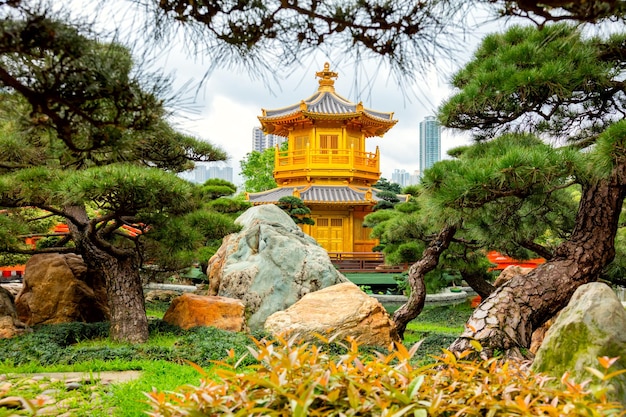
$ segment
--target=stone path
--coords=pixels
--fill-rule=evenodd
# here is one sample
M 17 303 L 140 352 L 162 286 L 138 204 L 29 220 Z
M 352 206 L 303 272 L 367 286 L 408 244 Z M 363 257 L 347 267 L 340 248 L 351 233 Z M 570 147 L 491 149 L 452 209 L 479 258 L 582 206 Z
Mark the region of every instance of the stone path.
M 103 407 L 103 402 L 97 390 L 103 386 L 118 383 L 128 382 L 137 379 L 141 375 L 140 371 L 105 371 L 92 373 L 78 372 L 48 373 L 16 374 L 0 374 L 0 408 L 12 410 L 19 415 L 41 415 L 65 417 L 75 416 L 77 411 L 75 407 L 79 407 L 84 412 L 84 404 L 77 404 L 75 399 L 68 397 L 67 392 L 88 388 L 88 396 L 84 402 L 88 404 L 90 410 Z M 6 395 L 10 392 L 25 392 L 24 396 Z
M 141 372 L 132 370 L 130 371 L 106 371 L 89 373 L 85 372 L 60 372 L 24 374 L 9 374 L 9 376 L 17 376 L 35 378 L 40 379 L 61 380 L 67 383 L 78 383 L 91 384 L 98 383 L 107 385 L 113 383 L 127 382 L 136 379 L 140 376 Z

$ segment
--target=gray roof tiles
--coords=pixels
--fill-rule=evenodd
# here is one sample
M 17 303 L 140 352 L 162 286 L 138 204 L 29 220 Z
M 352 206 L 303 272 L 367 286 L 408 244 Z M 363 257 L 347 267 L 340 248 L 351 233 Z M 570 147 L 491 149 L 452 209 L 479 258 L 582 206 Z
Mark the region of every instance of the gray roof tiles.
M 306 111 L 310 113 L 330 115 L 357 114 L 357 104 L 351 102 L 335 93 L 324 91 L 319 91 L 303 101 L 306 105 Z M 275 118 L 298 114 L 300 110 L 301 103 L 297 103 L 286 107 L 270 110 L 265 109 L 265 113 L 264 117 Z M 388 121 L 393 121 L 393 113 L 381 112 L 363 108 L 363 112 L 368 115 L 375 118 Z
M 283 187 L 259 193 L 249 193 L 249 201 L 256 204 L 271 203 L 276 203 L 281 197 L 293 195 L 293 189 L 299 190 L 301 200 L 306 203 L 321 203 L 325 202 L 336 203 L 368 203 L 365 197 L 368 190 L 372 190 L 372 200 L 377 201 L 381 200 L 376 196 L 378 190 L 372 188 L 364 187 L 336 186 L 297 186 L 293 187 Z

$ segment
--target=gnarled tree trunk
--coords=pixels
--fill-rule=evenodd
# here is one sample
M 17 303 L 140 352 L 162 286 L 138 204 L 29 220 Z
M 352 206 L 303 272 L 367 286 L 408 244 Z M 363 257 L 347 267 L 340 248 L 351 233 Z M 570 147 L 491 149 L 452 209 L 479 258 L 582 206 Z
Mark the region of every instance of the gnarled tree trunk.
M 89 269 L 104 276 L 110 312 L 110 336 L 112 340 L 134 343 L 143 343 L 149 339 L 148 322 L 145 310 L 145 302 L 139 268 L 137 255 L 134 250 L 112 252 L 90 237 L 87 214 L 83 206 L 65 207 L 65 212 L 71 215 L 68 226 L 78 249 Z
M 408 280 L 411 290 L 410 296 L 405 304 L 395 311 L 393 318 L 398 336 L 402 338 L 409 322 L 420 314 L 425 304 L 426 292 L 424 280 L 425 275 L 437 267 L 441 253 L 447 249 L 457 230 L 455 226 L 445 226 L 439 233 L 430 243 L 423 253 L 421 259 L 412 265 L 409 269 Z
M 602 270 L 614 257 L 614 240 L 625 194 L 623 184 L 626 164 L 622 163 L 615 168 L 610 179 L 584 186 L 574 229 L 569 240 L 559 246 L 553 259 L 525 275 L 518 275 L 496 290 L 478 306 L 468 321 L 465 332 L 449 347 L 452 352 L 459 353 L 472 348 L 470 341 L 477 340 L 483 349 L 479 356 L 490 357 L 497 350 L 514 357 L 528 357 L 532 355 L 526 350 L 530 346 L 532 332 L 566 305 L 577 288 L 582 285 L 596 280 Z

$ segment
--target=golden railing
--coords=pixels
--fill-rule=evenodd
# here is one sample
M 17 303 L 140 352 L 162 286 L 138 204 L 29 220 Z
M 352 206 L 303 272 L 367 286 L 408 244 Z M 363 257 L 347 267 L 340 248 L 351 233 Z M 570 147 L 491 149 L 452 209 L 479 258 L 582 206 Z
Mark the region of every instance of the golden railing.
M 282 171 L 307 168 L 314 169 L 353 169 L 371 172 L 378 172 L 380 159 L 378 147 L 375 152 L 358 151 L 351 149 L 344 150 L 340 149 L 305 149 L 289 151 L 283 151 L 276 148 L 275 157 L 275 171 Z

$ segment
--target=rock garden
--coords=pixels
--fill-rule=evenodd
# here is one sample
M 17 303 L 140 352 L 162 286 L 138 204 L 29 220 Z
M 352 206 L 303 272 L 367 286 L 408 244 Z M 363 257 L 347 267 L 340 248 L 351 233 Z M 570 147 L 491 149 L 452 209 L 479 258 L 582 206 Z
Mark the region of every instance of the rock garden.
M 86 278 L 79 258 L 58 256 L 40 257 L 28 264 L 24 283 L 15 295 L 3 288 L 4 339 L 0 339 L 0 416 L 19 415 L 113 416 L 181 416 L 200 412 L 204 415 L 413 415 L 488 415 L 489 410 L 499 410 L 497 415 L 614 415 L 623 414 L 626 391 L 624 369 L 626 312 L 613 291 L 603 283 L 587 284 L 578 289 L 569 306 L 554 320 L 536 351 L 534 363 L 508 360 L 502 356 L 480 362 L 445 350 L 462 333 L 473 310 L 468 301 L 441 306 L 429 306 L 409 325 L 402 341 L 395 332 L 388 312 L 378 300 L 368 295 L 333 268 L 326 254 L 275 206 L 259 206 L 239 218 L 243 230 L 226 238 L 208 266 L 209 286 L 200 286 L 191 292 L 145 289 L 150 336 L 147 343 L 134 344 L 111 341 L 97 289 Z M 477 342 L 473 353 L 480 353 L 482 347 Z

